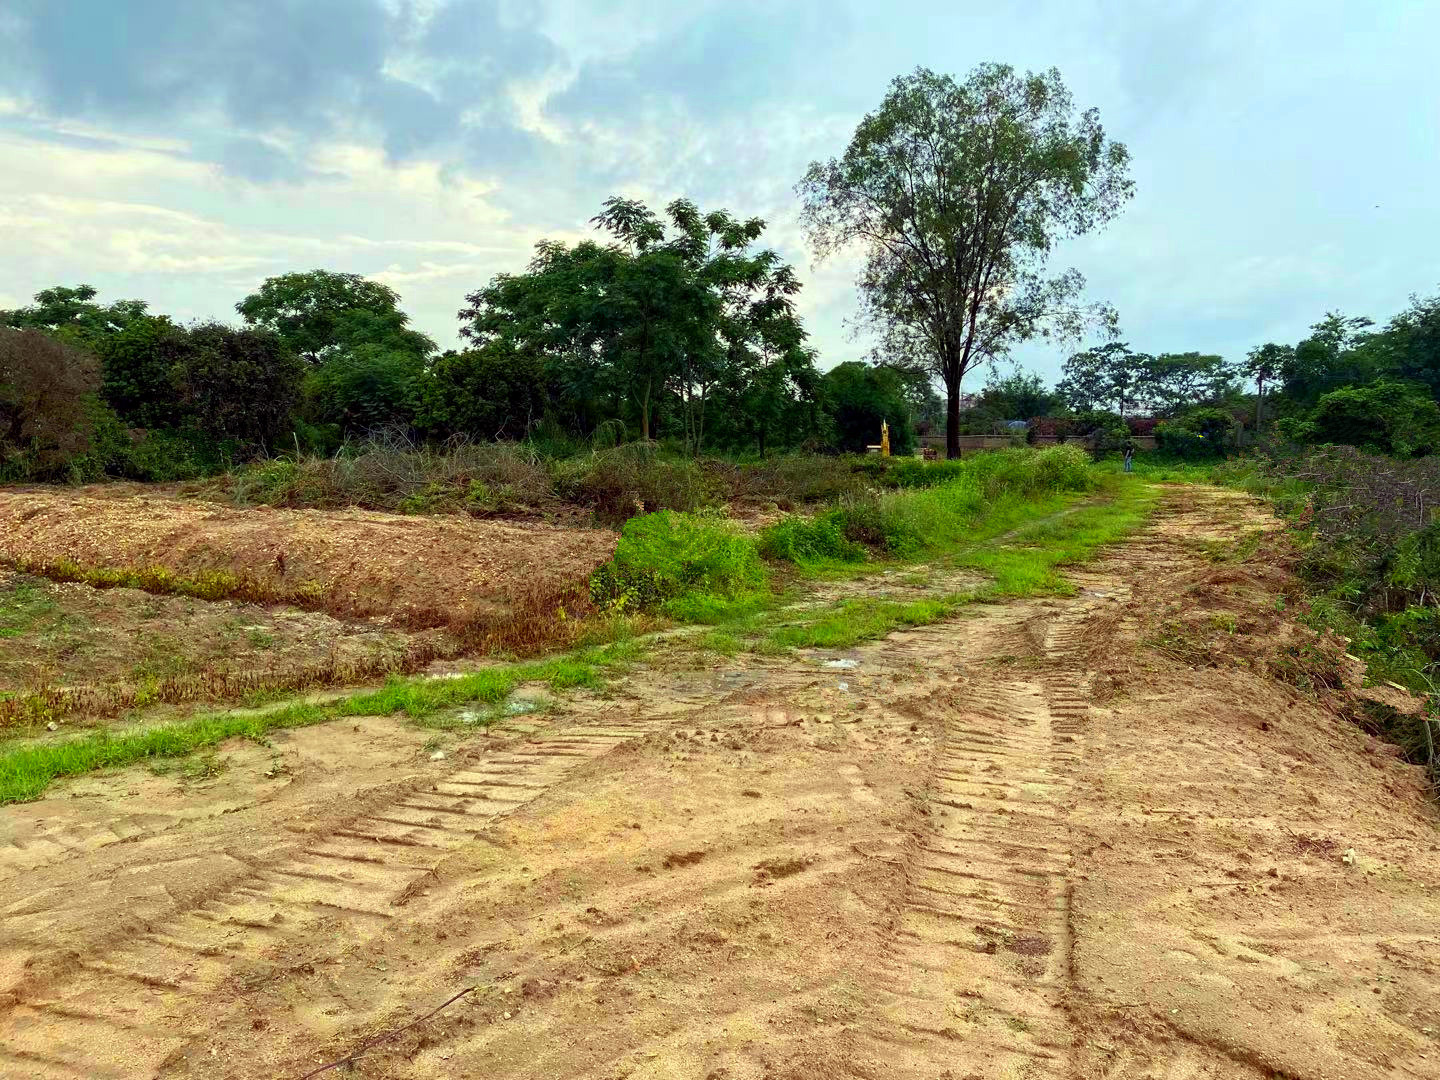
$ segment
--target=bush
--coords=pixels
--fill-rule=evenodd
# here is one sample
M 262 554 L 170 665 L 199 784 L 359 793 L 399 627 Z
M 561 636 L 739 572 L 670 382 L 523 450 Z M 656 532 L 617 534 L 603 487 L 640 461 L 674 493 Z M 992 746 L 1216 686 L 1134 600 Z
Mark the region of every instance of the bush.
M 517 351 L 511 342 L 497 341 L 461 353 L 448 353 L 435 360 L 429 373 L 420 382 L 417 427 L 435 436 L 463 435 L 475 439 L 523 439 L 543 414 L 546 406 L 546 378 L 543 364 L 539 358 Z
M 191 327 L 176 372 L 181 404 L 199 434 L 214 444 L 233 443 L 246 453 L 275 447 L 291 430 L 291 417 L 299 399 L 304 369 L 301 362 L 273 332 L 252 329 L 238 330 L 216 323 Z
M 1440 407 L 1423 386 L 1389 381 L 1380 381 L 1365 387 L 1347 387 L 1330 392 L 1321 397 L 1308 423 L 1304 441 L 1341 444 L 1370 449 L 1400 457 L 1420 456 L 1440 450 Z
M 723 494 L 719 484 L 692 459 L 667 459 L 660 456 L 651 443 L 633 443 L 594 452 L 581 458 L 554 463 L 551 474 L 556 492 L 561 499 L 591 508 L 600 522 L 618 524 L 635 515 L 662 510 L 692 511 L 717 503 Z
M 554 500 L 551 480 L 544 465 L 530 449 L 513 443 L 457 443 L 442 451 L 415 446 L 396 436 L 387 442 L 375 441 L 330 457 L 309 456 L 260 462 L 236 471 L 229 479 L 230 494 L 238 502 L 295 507 L 340 508 L 350 507 L 418 513 L 444 511 L 482 514 L 546 506 Z
M 72 462 L 90 451 L 96 400 L 101 380 L 98 361 L 93 355 L 40 331 L 0 328 L 0 475 L 14 479 L 65 479 Z
M 329 356 L 305 378 L 304 389 L 306 414 L 318 423 L 334 425 L 344 434 L 366 433 L 384 428 L 397 427 L 410 428 L 415 417 L 417 384 L 422 372 L 422 360 L 414 354 L 374 345 L 362 345 Z
M 1234 448 L 1235 418 L 1226 410 L 1215 408 L 1198 408 L 1174 419 L 1159 422 L 1154 429 L 1158 448 L 1161 452 L 1185 460 L 1216 459 Z
M 864 547 L 846 537 L 846 516 L 839 510 L 830 510 L 810 518 L 797 515 L 788 516 L 762 530 L 759 540 L 759 551 L 764 558 L 803 565 L 830 560 L 847 561 L 861 561 L 867 556 Z
M 754 541 L 731 522 L 716 516 L 663 511 L 630 519 L 624 527 L 613 559 L 591 577 L 591 594 L 595 605 L 613 610 L 656 607 L 690 592 L 734 600 L 759 592 L 767 585 L 767 574 Z

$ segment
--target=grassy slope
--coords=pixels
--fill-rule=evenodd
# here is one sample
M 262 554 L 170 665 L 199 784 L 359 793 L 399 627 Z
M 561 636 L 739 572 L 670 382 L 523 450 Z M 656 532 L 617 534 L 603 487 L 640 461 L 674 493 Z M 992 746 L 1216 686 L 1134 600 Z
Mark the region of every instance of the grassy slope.
M 939 621 L 974 600 L 1070 592 L 1059 568 L 1089 559 L 1100 546 L 1117 540 L 1142 525 L 1157 497 L 1152 487 L 1134 478 L 1106 477 L 1098 500 L 1075 494 L 998 501 L 961 544 L 943 557 L 953 566 L 973 568 L 994 578 L 991 583 L 970 592 L 906 602 L 871 599 L 850 601 L 806 611 L 798 619 L 791 613 L 744 608 L 728 614 L 700 644 L 723 652 L 744 646 L 771 653 L 795 647 L 846 647 L 906 627 Z M 628 640 L 546 660 L 497 666 L 457 678 L 393 678 L 381 690 L 364 692 L 321 704 L 298 702 L 263 711 L 212 713 L 120 736 L 102 732 L 68 740 L 21 745 L 0 755 L 0 804 L 37 799 L 54 780 L 105 768 L 179 756 L 210 748 L 236 736 L 263 741 L 270 731 L 321 723 L 344 716 L 402 714 L 421 721 L 451 707 L 500 704 L 522 683 L 544 683 L 554 690 L 603 684 L 605 676 L 637 658 L 644 649 L 638 641 Z M 488 713 L 477 718 L 476 727 L 498 718 Z

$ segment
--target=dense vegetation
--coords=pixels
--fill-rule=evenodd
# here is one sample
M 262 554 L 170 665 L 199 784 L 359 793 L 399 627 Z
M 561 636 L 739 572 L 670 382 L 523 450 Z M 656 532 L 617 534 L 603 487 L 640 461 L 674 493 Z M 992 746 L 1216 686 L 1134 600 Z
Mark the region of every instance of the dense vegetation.
M 1406 684 L 1419 693 L 1434 693 L 1440 685 L 1440 514 L 1440 456 L 1406 460 L 1345 446 L 1300 447 L 1280 443 L 1218 468 L 1214 478 L 1272 497 L 1300 538 L 1300 571 L 1314 589 L 1311 620 L 1352 638 L 1352 648 L 1366 657 L 1375 675 Z

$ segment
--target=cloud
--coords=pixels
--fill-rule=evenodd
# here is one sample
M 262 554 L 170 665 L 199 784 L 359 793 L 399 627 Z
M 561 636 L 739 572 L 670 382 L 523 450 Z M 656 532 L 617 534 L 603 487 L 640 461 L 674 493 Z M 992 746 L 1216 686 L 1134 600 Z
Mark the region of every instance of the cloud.
M 570 87 L 551 98 L 547 108 L 555 115 L 576 120 L 616 119 L 647 110 L 669 111 L 676 107 L 703 120 L 734 113 L 790 90 L 803 81 L 815 58 L 841 39 L 846 20 L 842 9 L 833 3 L 808 1 L 781 5 L 739 2 L 714 8 L 625 54 L 600 58 L 584 63 Z
M 483 114 L 492 125 L 513 125 L 515 111 L 506 98 L 510 81 L 537 76 L 557 59 L 553 45 L 528 24 L 503 21 L 498 0 L 456 0 L 444 6 L 364 0 L 241 0 L 229 4 L 179 0 L 18 0 L 0 34 L 0 94 L 22 98 L 40 116 L 50 120 L 82 118 L 125 130 L 148 130 L 160 125 L 180 125 L 202 150 L 217 127 L 230 129 L 235 138 L 217 145 L 213 160 L 242 177 L 290 182 L 298 178 L 294 160 L 261 137 L 290 135 L 309 140 L 373 135 L 393 158 L 410 158 L 466 134 L 466 115 Z

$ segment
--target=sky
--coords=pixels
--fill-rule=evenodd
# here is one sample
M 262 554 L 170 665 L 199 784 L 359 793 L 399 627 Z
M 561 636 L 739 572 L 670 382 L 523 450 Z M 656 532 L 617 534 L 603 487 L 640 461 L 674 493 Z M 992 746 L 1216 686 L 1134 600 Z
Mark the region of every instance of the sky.
M 1136 196 L 1104 231 L 1061 244 L 1050 266 L 1084 273 L 1088 297 L 1117 307 L 1124 339 L 1143 352 L 1199 350 L 1237 360 L 1261 341 L 1293 342 L 1329 309 L 1386 319 L 1412 294 L 1440 291 L 1440 87 L 1433 51 L 1440 38 L 1440 2 L 1030 0 L 1026 3 L 671 0 L 0 0 L 0 308 L 18 306 L 49 284 L 92 283 L 104 299 L 137 298 L 178 319 L 236 319 L 233 305 L 269 275 L 318 267 L 367 275 L 394 287 L 417 326 L 447 348 L 456 344 L 462 298 L 498 273 L 521 271 L 539 239 L 579 240 L 608 195 L 638 196 L 658 208 L 677 196 L 769 222 L 765 239 L 795 265 L 805 285 L 798 304 L 824 367 L 865 354 L 869 342 L 853 333 L 855 257 L 815 264 L 800 226 L 794 186 L 810 161 L 841 155 L 859 118 L 878 105 L 891 78 L 922 66 L 961 77 L 982 61 L 1060 70 L 1079 107 L 1097 107 L 1108 134 L 1129 146 Z M 1054 380 L 1068 349 L 1036 343 L 1017 352 L 1018 361 Z

